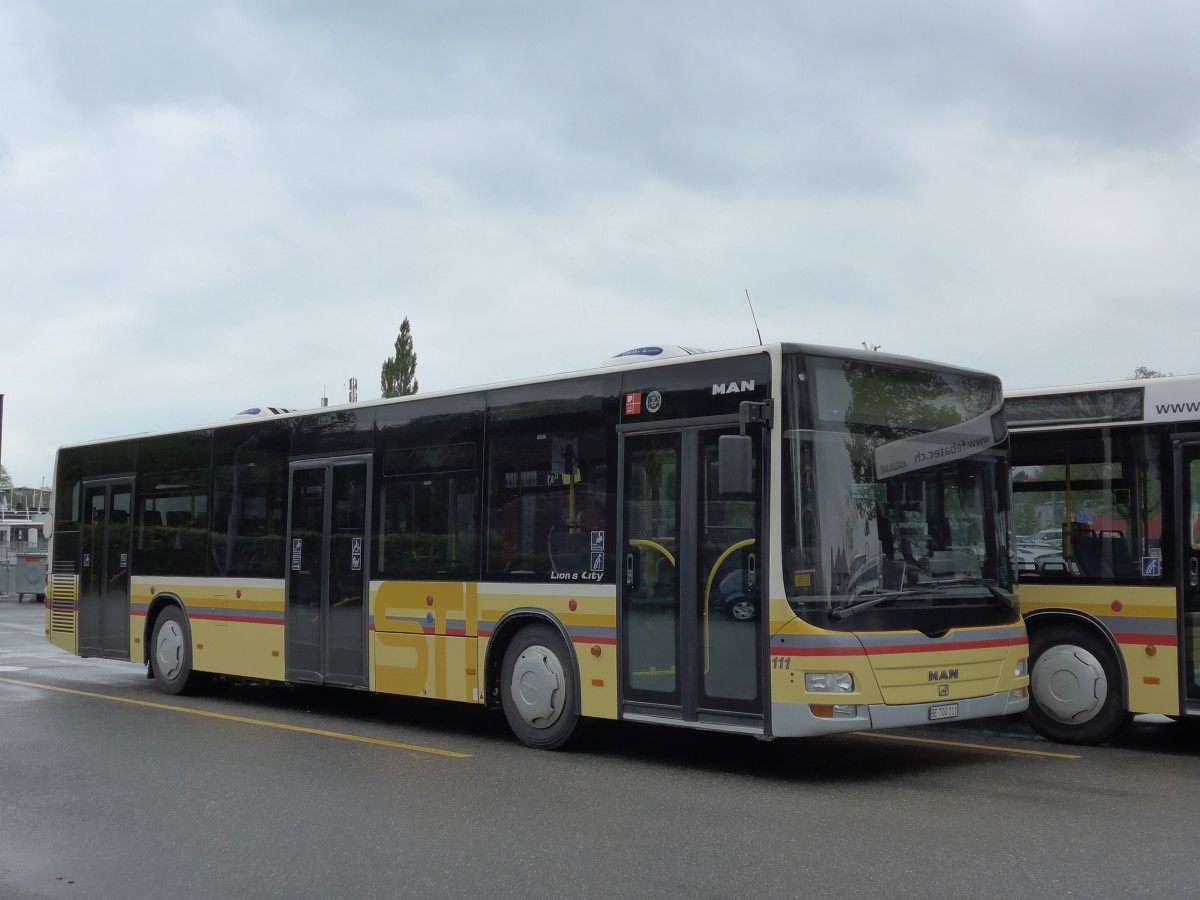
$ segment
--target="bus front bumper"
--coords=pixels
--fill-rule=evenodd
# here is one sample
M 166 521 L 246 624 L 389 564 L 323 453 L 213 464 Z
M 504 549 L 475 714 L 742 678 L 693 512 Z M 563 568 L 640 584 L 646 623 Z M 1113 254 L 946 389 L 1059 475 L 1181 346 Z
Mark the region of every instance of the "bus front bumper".
M 900 705 L 874 704 L 842 704 L 822 706 L 804 704 L 776 703 L 772 705 L 772 736 L 777 737 L 797 737 L 905 727 L 1008 715 L 1024 712 L 1029 706 L 1028 687 L 981 697 L 950 700 L 940 702 Z

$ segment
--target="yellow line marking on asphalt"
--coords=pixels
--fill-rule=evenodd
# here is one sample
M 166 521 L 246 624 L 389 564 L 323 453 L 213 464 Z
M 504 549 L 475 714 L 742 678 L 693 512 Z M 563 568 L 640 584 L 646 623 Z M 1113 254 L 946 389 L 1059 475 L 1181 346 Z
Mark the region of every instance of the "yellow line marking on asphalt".
M 106 700 L 151 708 L 178 712 L 244 724 L 254 725 L 288 731 L 399 749 L 459 759 L 471 758 L 471 754 L 356 735 L 292 725 L 288 724 L 166 704 L 47 685 L 7 678 L 0 678 L 0 683 L 4 683 L 96 699 Z
M 910 736 L 896 735 L 878 732 L 854 732 L 859 736 L 896 741 L 903 741 L 971 749 L 978 749 L 1022 755 L 1063 759 L 1081 759 L 1082 755 L 1004 747 L 993 745 L 987 745 Z

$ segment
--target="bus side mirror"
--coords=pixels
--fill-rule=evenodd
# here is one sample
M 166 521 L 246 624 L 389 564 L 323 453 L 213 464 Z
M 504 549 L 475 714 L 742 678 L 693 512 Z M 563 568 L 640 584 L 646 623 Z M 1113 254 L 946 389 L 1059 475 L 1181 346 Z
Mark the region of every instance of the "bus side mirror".
M 748 435 L 721 435 L 718 439 L 718 489 L 721 494 L 749 494 L 753 488 L 753 441 Z

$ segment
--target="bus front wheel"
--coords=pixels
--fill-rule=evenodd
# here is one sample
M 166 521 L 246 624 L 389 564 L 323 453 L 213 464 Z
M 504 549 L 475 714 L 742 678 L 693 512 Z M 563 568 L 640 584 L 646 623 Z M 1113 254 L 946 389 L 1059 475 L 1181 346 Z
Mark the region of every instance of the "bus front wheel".
M 151 642 L 151 653 L 150 662 L 156 688 L 165 693 L 175 695 L 185 693 L 193 680 L 191 643 L 189 631 L 182 610 L 173 606 L 163 610 L 155 622 Z
M 579 711 L 577 683 L 567 646 L 557 632 L 547 625 L 532 625 L 521 630 L 505 651 L 501 676 L 501 698 L 505 717 L 515 736 L 528 746 L 539 749 L 560 749 L 566 747 L 577 730 Z
M 1115 736 L 1131 719 L 1124 707 L 1121 670 L 1114 652 L 1100 637 L 1086 630 L 1065 625 L 1053 625 L 1036 631 L 1030 636 L 1031 682 L 1032 701 L 1028 711 L 1028 719 L 1033 728 L 1048 739 L 1062 743 L 1097 744 Z

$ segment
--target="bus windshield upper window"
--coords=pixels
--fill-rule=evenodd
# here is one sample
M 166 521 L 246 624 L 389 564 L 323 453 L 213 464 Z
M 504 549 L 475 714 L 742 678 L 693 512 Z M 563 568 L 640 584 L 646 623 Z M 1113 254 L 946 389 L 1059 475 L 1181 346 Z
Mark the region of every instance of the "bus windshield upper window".
M 963 623 L 1014 616 L 1010 606 L 997 605 L 994 590 L 1012 591 L 1013 575 L 1008 559 L 1007 455 L 1003 443 L 1002 393 L 997 379 L 873 364 L 852 360 L 794 360 L 785 382 L 791 392 L 784 397 L 784 581 L 797 613 L 829 628 L 828 614 L 858 597 L 894 593 L 896 599 L 875 605 L 845 626 L 857 629 L 919 627 L 937 592 L 937 607 L 960 606 Z M 890 451 L 896 462 L 881 466 L 882 452 Z M 938 437 L 918 448 L 915 440 L 927 435 Z

